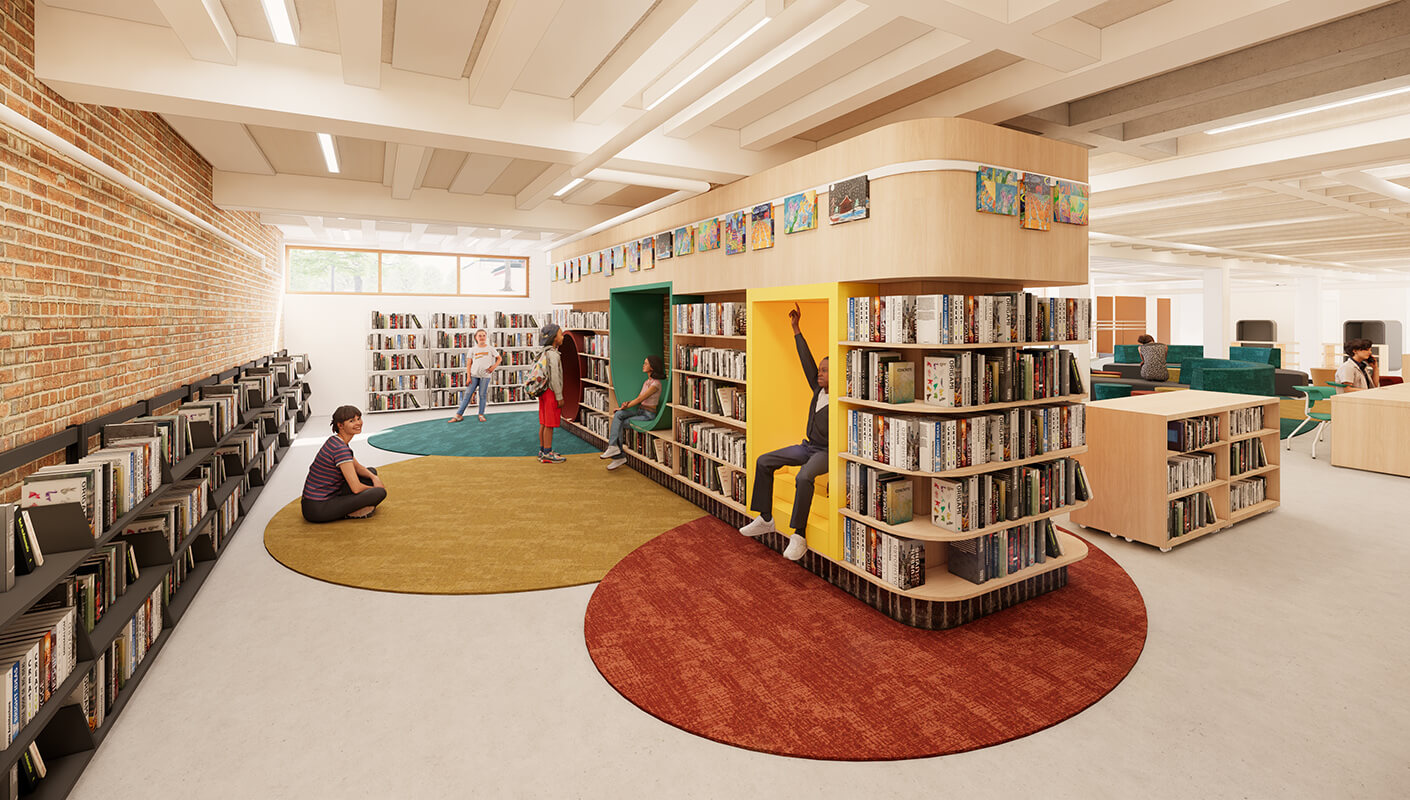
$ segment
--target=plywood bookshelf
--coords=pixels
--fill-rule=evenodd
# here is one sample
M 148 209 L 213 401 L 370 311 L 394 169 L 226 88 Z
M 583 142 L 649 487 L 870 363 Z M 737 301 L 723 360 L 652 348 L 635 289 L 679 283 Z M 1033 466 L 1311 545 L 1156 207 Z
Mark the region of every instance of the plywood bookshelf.
M 1070 517 L 1075 523 L 1133 541 L 1153 545 L 1165 551 L 1278 507 L 1280 495 L 1280 463 L 1278 398 L 1261 396 L 1191 390 L 1096 401 L 1087 406 L 1088 451 L 1078 457 L 1092 485 L 1093 499 Z M 1215 455 L 1215 479 L 1200 486 L 1168 492 L 1167 460 L 1177 452 L 1167 449 L 1168 423 L 1206 416 L 1216 417 L 1219 431 L 1216 443 L 1182 452 L 1207 452 Z M 1178 536 L 1167 535 L 1169 501 L 1206 491 L 1214 507 L 1216 522 Z M 1231 475 L 1230 443 L 1256 439 L 1261 442 L 1269 465 Z M 1230 483 L 1254 476 L 1263 476 L 1266 486 L 1265 500 L 1236 512 L 1231 512 Z M 1229 435 L 1229 412 L 1253 407 L 1263 408 L 1263 428 L 1249 433 Z

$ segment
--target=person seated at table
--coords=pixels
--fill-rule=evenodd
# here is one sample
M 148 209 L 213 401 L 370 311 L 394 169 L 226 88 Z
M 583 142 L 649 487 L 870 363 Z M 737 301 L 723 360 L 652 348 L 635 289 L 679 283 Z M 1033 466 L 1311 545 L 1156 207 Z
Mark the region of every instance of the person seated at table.
M 304 518 L 310 522 L 319 523 L 348 518 L 364 518 L 374 513 L 378 505 L 386 499 L 387 491 L 375 469 L 363 465 L 355 459 L 349 443 L 362 431 L 363 423 L 360 410 L 349 404 L 334 410 L 331 426 L 334 434 L 327 439 L 312 463 L 302 493 L 301 508 Z
M 1143 334 L 1138 337 L 1138 351 L 1141 357 L 1140 377 L 1145 380 L 1160 382 L 1168 381 L 1169 373 L 1166 363 L 1168 352 L 1168 345 L 1156 342 L 1154 338 L 1148 334 Z
M 659 406 L 661 389 L 664 376 L 664 363 L 662 357 L 651 355 L 645 358 L 642 367 L 642 372 L 647 376 L 638 395 L 633 399 L 619 406 L 613 415 L 609 428 L 608 445 L 599 458 L 612 459 L 608 465 L 608 470 L 615 470 L 628 462 L 622 455 L 621 446 L 625 424 L 634 419 L 649 419 L 655 417 Z
M 1348 341 L 1344 348 L 1347 358 L 1338 366 L 1335 377 L 1337 383 L 1346 385 L 1340 388 L 1345 393 L 1379 387 L 1380 383 L 1378 362 L 1373 353 L 1373 344 L 1369 339 L 1359 338 Z
M 802 369 L 811 391 L 807 412 L 806 436 L 801 443 L 769 452 L 757 457 L 751 508 L 760 515 L 739 530 L 742 534 L 752 537 L 776 531 L 772 518 L 773 484 L 774 473 L 783 465 L 802 466 L 796 477 L 794 502 L 789 527 L 794 531 L 783 554 L 785 558 L 797 561 L 807 552 L 806 527 L 814 491 L 814 478 L 827 473 L 829 399 L 827 391 L 829 375 L 829 359 L 825 358 L 816 365 L 799 327 L 801 311 L 796 307 L 788 312 Z

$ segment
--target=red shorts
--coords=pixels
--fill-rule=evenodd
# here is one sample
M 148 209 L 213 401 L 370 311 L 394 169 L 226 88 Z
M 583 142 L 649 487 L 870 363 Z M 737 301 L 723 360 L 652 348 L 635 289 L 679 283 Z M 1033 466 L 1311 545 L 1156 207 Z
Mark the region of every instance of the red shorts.
M 541 425 L 553 428 L 559 427 L 561 419 L 560 408 L 555 393 L 551 390 L 546 390 L 539 398 L 539 418 Z

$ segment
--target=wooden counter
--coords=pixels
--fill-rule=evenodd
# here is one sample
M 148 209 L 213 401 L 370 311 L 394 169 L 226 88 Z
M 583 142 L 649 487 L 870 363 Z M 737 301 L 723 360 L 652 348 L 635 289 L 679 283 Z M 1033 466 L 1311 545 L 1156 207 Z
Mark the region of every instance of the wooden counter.
M 1410 477 L 1410 384 L 1401 384 L 1381 388 L 1335 395 L 1330 399 L 1333 419 L 1331 429 L 1333 465 Z

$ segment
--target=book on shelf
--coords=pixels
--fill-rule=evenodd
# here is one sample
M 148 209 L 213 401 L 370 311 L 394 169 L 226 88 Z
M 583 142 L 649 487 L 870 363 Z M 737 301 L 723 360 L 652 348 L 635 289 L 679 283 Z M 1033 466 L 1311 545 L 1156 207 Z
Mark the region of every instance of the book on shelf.
M 695 335 L 744 336 L 747 332 L 747 305 L 743 302 L 716 302 L 710 303 L 676 304 L 672 307 L 673 323 L 673 331 L 678 334 Z
M 1066 350 L 1001 350 L 992 352 L 963 352 L 928 355 L 923 360 L 923 402 L 944 407 L 956 407 L 1042 399 L 1084 393 L 1084 385 L 1075 356 Z
M 844 466 L 845 506 L 855 513 L 861 514 L 891 525 L 900 525 L 913 519 L 914 502 L 912 481 L 910 477 L 847 461 Z
M 399 392 L 390 394 L 368 394 L 368 411 L 376 411 L 418 409 L 423 407 L 419 399 L 413 394 L 406 392 Z
M 745 433 L 737 428 L 721 425 L 706 419 L 687 417 L 682 417 L 675 420 L 675 439 L 678 443 L 700 451 L 741 469 L 746 468 L 747 460 Z
M 531 328 L 536 329 L 540 327 L 537 314 L 494 312 L 494 327 L 501 328 Z
M 843 555 L 846 562 L 899 589 L 907 590 L 923 586 L 925 579 L 925 548 L 923 542 L 890 534 L 849 518 L 843 518 Z
M 1230 410 L 1229 436 L 1237 436 L 1255 432 L 1263 429 L 1263 406 L 1255 406 L 1247 408 Z
M 427 339 L 420 334 L 404 333 L 393 334 L 372 333 L 368 335 L 368 350 L 389 350 L 424 349 L 427 345 Z
M 982 584 L 990 580 L 1003 578 L 1035 565 L 1046 563 L 1046 559 L 1062 557 L 1063 553 L 1052 519 L 1043 519 L 970 539 L 946 542 L 948 572 L 975 584 Z
M 1206 492 L 1199 492 L 1192 495 L 1170 501 L 1168 515 L 1167 538 L 1175 538 L 1214 524 L 1218 521 L 1210 495 Z
M 376 329 L 384 329 L 423 328 L 418 315 L 414 313 L 391 313 L 371 311 L 371 328 Z
M 551 318 L 554 323 L 566 329 L 607 330 L 609 326 L 609 312 L 601 311 L 582 311 L 567 309 L 554 309 L 551 313 Z
M 1086 298 L 1043 298 L 1024 291 L 978 295 L 949 294 L 899 295 L 848 298 L 846 328 L 848 341 L 917 344 L 979 344 L 1045 341 L 1081 341 L 1090 338 L 1091 300 Z
M 1061 458 L 1050 462 L 952 479 L 933 478 L 931 518 L 935 526 L 956 532 L 965 532 L 1056 510 L 1088 500 L 1082 466 L 1075 459 Z
M 1215 480 L 1215 455 L 1211 453 L 1176 454 L 1167 458 L 1167 492 L 1172 493 L 1186 490 Z
M 1167 423 L 1167 450 L 1185 452 L 1209 446 L 1216 443 L 1219 438 L 1218 416 L 1208 415 L 1171 421 Z
M 676 349 L 676 368 L 734 380 L 742 381 L 746 379 L 746 354 L 742 349 L 678 345 Z
M 728 418 L 744 423 L 747 404 L 746 390 L 734 384 L 723 384 L 713 378 L 706 378 L 694 376 L 682 376 L 678 384 L 683 404 L 695 410 Z
M 20 732 L 39 712 L 41 708 L 67 679 L 77 664 L 76 610 L 70 607 L 32 611 L 21 616 L 0 632 L 0 678 L 7 681 L 7 691 L 0 690 L 0 700 L 4 705 L 7 745 L 14 742 Z
M 1255 476 L 1251 478 L 1230 481 L 1230 502 L 1231 512 L 1237 512 L 1266 500 L 1266 479 L 1262 476 Z
M 489 314 L 479 313 L 463 313 L 459 314 L 447 313 L 433 313 L 430 318 L 432 327 L 438 329 L 475 329 L 491 327 Z
M 652 437 L 652 446 L 656 461 L 669 466 L 671 462 L 670 456 L 671 448 L 669 443 L 658 437 Z
M 1231 476 L 1236 476 L 1254 469 L 1264 467 L 1269 465 L 1265 448 L 1261 438 L 1253 438 L 1230 443 L 1230 468 Z
M 1051 406 L 1030 406 L 971 416 L 936 418 L 852 409 L 847 412 L 847 453 L 898 468 L 928 472 L 942 472 L 955 469 L 1024 459 L 1085 445 L 1085 406 L 1081 404 L 1058 404 Z

